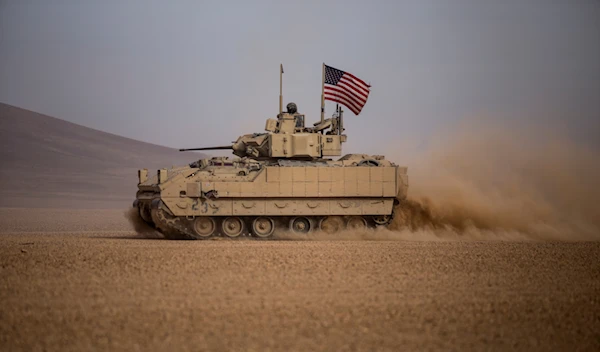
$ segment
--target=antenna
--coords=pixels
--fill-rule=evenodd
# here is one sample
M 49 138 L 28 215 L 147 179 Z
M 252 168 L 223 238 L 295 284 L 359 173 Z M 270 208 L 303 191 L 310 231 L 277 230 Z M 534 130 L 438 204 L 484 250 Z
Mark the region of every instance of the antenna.
M 339 105 L 338 115 L 339 119 L 338 124 L 338 135 L 342 135 L 344 131 L 343 122 L 343 110 L 341 105 Z
M 282 77 L 284 72 L 282 63 L 281 65 L 280 63 L 280 86 L 279 105 L 279 116 L 280 114 L 281 116 L 283 107 L 282 106 L 283 102 L 282 93 Z

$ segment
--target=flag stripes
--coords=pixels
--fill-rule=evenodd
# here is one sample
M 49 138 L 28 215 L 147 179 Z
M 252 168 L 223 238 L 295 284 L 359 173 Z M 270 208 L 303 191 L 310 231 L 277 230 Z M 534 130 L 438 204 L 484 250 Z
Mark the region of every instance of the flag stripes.
M 362 80 L 347 72 L 325 65 L 324 95 L 324 99 L 339 103 L 350 109 L 355 115 L 359 114 L 366 103 L 370 92 L 370 86 Z

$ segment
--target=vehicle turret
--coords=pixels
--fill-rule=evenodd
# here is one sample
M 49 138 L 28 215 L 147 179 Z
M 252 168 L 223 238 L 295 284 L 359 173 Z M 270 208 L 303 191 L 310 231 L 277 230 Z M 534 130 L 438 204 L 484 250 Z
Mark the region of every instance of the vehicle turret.
M 241 136 L 229 146 L 222 146 L 180 149 L 180 151 L 223 150 L 232 150 L 234 155 L 241 157 L 246 157 L 258 160 L 275 159 L 293 159 L 306 160 L 321 159 L 332 156 L 341 156 L 341 144 L 347 140 L 346 135 L 342 134 L 343 130 L 342 124 L 343 112 L 340 107 L 331 118 L 314 123 L 312 127 L 305 127 L 305 115 L 297 113 L 296 103 L 289 103 L 287 112 L 279 113 L 276 119 L 267 119 L 265 127 L 266 132 L 249 134 Z

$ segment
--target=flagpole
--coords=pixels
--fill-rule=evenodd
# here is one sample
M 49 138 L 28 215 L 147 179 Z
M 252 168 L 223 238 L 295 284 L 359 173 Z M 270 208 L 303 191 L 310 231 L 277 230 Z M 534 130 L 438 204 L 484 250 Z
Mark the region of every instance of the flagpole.
M 321 105 L 321 123 L 325 122 L 324 121 L 325 104 L 324 95 L 324 91 L 325 73 L 325 65 L 323 62 L 322 67 L 322 86 Z
M 282 76 L 284 72 L 283 70 L 283 66 L 284 65 L 280 64 L 280 87 L 279 104 L 279 115 L 283 114 L 282 113 L 282 102 L 283 104 L 282 95 Z

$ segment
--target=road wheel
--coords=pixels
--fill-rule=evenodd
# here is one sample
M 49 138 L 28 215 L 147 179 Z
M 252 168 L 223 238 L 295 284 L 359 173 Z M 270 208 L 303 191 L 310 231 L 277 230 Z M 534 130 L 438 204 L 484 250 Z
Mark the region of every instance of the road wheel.
M 151 225 L 155 225 L 154 224 L 152 220 L 150 208 L 148 205 L 143 205 L 143 204 L 138 207 L 140 217 L 147 223 Z
M 258 217 L 252 222 L 252 226 L 253 234 L 258 237 L 263 238 L 270 237 L 273 233 L 275 228 L 275 224 L 273 219 L 266 217 Z
M 392 218 L 390 215 L 378 215 L 373 217 L 373 221 L 378 225 L 386 225 L 391 222 Z
M 358 230 L 363 229 L 367 227 L 367 223 L 365 219 L 363 217 L 359 216 L 353 216 L 348 219 L 346 226 L 347 229 L 354 230 Z
M 337 216 L 329 216 L 331 217 L 326 217 L 320 220 L 319 226 L 320 230 L 326 233 L 331 234 L 336 233 L 342 230 L 344 225 L 343 219 L 341 217 Z
M 238 217 L 228 217 L 223 220 L 222 225 L 222 230 L 225 235 L 232 238 L 237 237 L 242 234 L 244 228 L 244 224 L 242 220 Z
M 194 220 L 193 227 L 194 231 L 199 237 L 203 238 L 207 238 L 212 236 L 215 232 L 216 228 L 216 224 L 214 219 L 210 217 L 198 217 Z
M 289 226 L 291 231 L 295 233 L 304 234 L 308 233 L 311 229 L 311 225 L 309 220 L 305 217 L 295 217 L 290 221 L 290 225 Z

